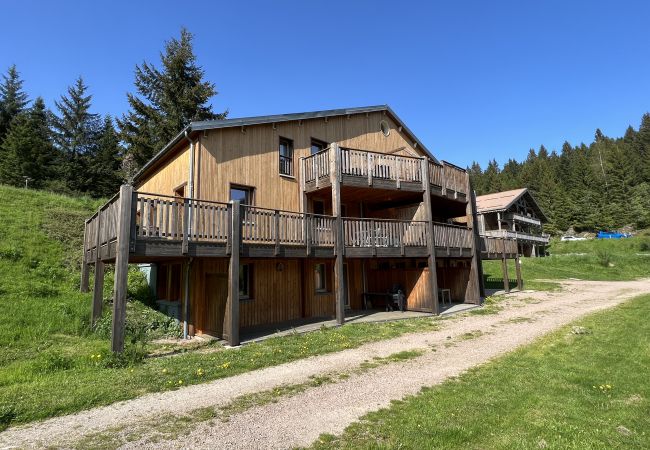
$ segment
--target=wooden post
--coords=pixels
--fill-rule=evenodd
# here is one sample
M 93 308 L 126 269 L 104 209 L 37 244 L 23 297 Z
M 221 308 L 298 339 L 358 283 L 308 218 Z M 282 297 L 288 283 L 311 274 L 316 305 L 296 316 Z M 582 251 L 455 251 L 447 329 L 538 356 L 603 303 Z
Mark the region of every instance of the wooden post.
M 422 179 L 424 191 L 424 202 L 427 225 L 428 237 L 428 254 L 429 281 L 431 292 L 429 298 L 431 311 L 435 314 L 439 314 L 439 308 L 436 261 L 435 248 L 435 240 L 432 214 L 431 195 L 431 187 L 429 179 L 428 164 L 426 157 L 421 160 L 422 174 Z
M 81 270 L 80 291 L 85 293 L 89 291 L 89 266 L 86 261 L 87 253 L 88 227 L 88 223 L 86 220 L 84 228 L 83 249 L 82 259 Z
M 97 320 L 101 317 L 103 306 L 103 294 L 104 282 L 105 264 L 98 258 L 95 263 L 95 272 L 93 292 L 93 299 L 91 313 L 91 324 L 94 326 Z
M 241 242 L 241 221 L 240 219 L 241 209 L 239 201 L 234 200 L 230 202 L 231 216 L 231 237 L 232 243 L 229 263 L 228 280 L 228 297 L 226 311 L 226 320 L 224 324 L 224 333 L 230 346 L 238 346 L 240 343 L 239 330 L 239 315 L 240 311 L 239 304 L 239 295 L 240 289 L 239 282 L 240 264 Z
M 183 222 L 182 252 L 183 255 L 186 255 L 188 253 L 189 245 L 189 234 L 191 229 L 190 224 L 190 212 L 191 204 L 189 200 L 184 199 Z
M 305 213 L 303 215 L 303 232 L 305 241 L 306 251 L 306 256 L 310 256 L 311 252 L 311 239 L 312 241 L 311 232 L 312 227 L 311 220 L 312 215 Z
M 280 222 L 279 218 L 280 218 L 278 210 L 275 210 L 274 215 L 274 229 L 275 239 L 274 256 L 278 256 L 280 253 Z
M 184 301 L 183 306 L 183 338 L 188 339 L 191 333 L 189 328 L 190 316 L 190 290 L 191 262 L 191 258 L 183 264 L 184 273 L 183 278 L 183 297 Z
M 479 305 L 482 297 L 485 297 L 483 282 L 483 274 L 481 256 L 481 239 L 478 228 L 478 219 L 476 211 L 476 195 L 469 181 L 467 181 L 468 191 L 467 193 L 468 197 L 467 214 L 472 230 L 473 237 L 472 242 L 473 246 L 472 251 L 472 258 L 469 283 L 472 288 L 472 293 L 468 288 L 468 293 L 472 298 L 467 299 Z M 469 179 L 469 174 L 464 175 Z
M 113 352 L 122 352 L 124 349 L 124 334 L 126 310 L 127 285 L 128 277 L 129 250 L 131 225 L 131 206 L 133 190 L 133 186 L 125 184 L 121 186 L 120 190 L 117 223 L 117 237 L 115 266 L 114 287 L 113 318 L 112 327 L 111 348 Z
M 519 291 L 523 291 L 523 281 L 521 271 L 521 261 L 519 256 L 518 253 L 515 257 L 515 265 L 517 280 L 517 287 Z
M 502 268 L 503 272 L 504 288 L 505 292 L 508 293 L 510 292 L 509 281 L 508 271 L 507 260 L 505 250 L 505 239 L 502 238 Z
M 330 147 L 330 178 L 332 193 L 332 213 L 335 217 L 336 235 L 336 240 L 334 272 L 335 299 L 336 305 L 336 319 L 338 324 L 341 325 L 345 322 L 345 312 L 346 294 L 345 289 L 343 260 L 344 254 L 343 223 L 341 215 L 341 197 L 340 172 L 341 156 L 340 149 L 337 143 L 332 143 Z

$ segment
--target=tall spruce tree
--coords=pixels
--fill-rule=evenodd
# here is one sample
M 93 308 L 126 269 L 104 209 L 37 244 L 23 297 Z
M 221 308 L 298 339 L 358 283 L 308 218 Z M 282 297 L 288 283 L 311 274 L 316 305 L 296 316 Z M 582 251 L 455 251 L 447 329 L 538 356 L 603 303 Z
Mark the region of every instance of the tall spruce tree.
M 112 118 L 107 115 L 104 120 L 96 142 L 96 146 L 89 161 L 89 171 L 92 177 L 92 182 L 89 187 L 89 193 L 96 197 L 109 197 L 115 193 L 119 187 L 121 180 L 120 168 L 121 154 L 122 150 L 120 146 L 119 137 L 114 127 Z
M 28 103 L 28 96 L 22 89 L 23 82 L 20 77 L 15 64 L 8 68 L 7 75 L 3 75 L 3 82 L 0 86 L 0 144 L 8 132 L 14 118 L 24 110 Z
M 96 145 L 100 127 L 100 115 L 90 112 L 93 97 L 87 93 L 88 87 L 80 76 L 74 84 L 68 88 L 67 95 L 63 95 L 59 101 L 55 103 L 58 113 L 52 117 L 52 126 L 54 134 L 54 142 L 62 157 L 59 165 L 61 178 L 65 181 L 67 187 L 70 191 L 79 192 L 87 191 L 91 182 L 91 175 L 89 171 L 89 159 L 92 155 Z
M 217 93 L 214 83 L 204 80 L 204 71 L 197 63 L 192 44 L 193 35 L 183 27 L 179 39 L 172 39 L 165 43 L 165 51 L 161 55 L 160 69 L 146 62 L 135 68 L 135 82 L 137 94 L 128 94 L 130 110 L 118 123 L 122 140 L 126 143 L 130 157 L 136 165 L 141 166 L 146 162 L 178 133 L 193 120 L 205 120 L 225 118 L 227 111 L 216 115 L 208 101 Z
M 38 97 L 29 110 L 21 112 L 13 121 L 0 149 L 0 182 L 17 186 L 24 185 L 26 176 L 30 187 L 41 188 L 54 176 L 54 169 L 56 161 L 56 152 L 50 140 L 50 132 L 48 121 L 48 112 L 45 106 L 43 99 Z

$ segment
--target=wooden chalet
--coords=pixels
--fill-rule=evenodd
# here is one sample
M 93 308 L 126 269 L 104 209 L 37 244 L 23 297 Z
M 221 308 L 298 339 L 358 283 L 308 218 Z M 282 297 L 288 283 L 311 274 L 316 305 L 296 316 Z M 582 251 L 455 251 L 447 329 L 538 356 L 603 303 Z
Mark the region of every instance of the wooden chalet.
M 479 231 L 482 236 L 508 238 L 516 240 L 519 254 L 523 256 L 545 256 L 545 247 L 549 244 L 550 235 L 543 233 L 543 225 L 547 220 L 545 215 L 527 188 L 523 188 L 480 196 L 476 198 Z
M 341 325 L 348 309 L 381 308 L 399 288 L 404 294 L 407 309 L 435 313 L 440 312 L 439 292 L 455 302 L 481 302 L 480 254 L 515 257 L 513 242 L 495 238 L 480 240 L 475 224 L 475 203 L 466 170 L 435 158 L 388 106 L 369 107 L 191 123 L 136 174 L 133 185 L 122 185 L 120 192 L 86 222 L 82 289 L 88 290 L 89 266 L 95 265 L 93 319 L 101 313 L 104 264 L 116 264 L 113 310 L 113 350 L 122 350 L 128 263 L 151 263 L 155 268 L 154 287 L 158 300 L 177 313 L 187 335 L 210 334 L 238 346 L 240 332 L 303 319 L 335 317 Z

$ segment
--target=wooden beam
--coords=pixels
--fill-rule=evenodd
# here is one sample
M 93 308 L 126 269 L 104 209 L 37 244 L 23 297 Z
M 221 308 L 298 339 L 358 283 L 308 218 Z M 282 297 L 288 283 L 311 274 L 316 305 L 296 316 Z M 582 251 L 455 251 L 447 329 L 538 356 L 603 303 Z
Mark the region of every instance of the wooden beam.
M 129 251 L 131 224 L 131 205 L 133 190 L 133 186 L 124 184 L 120 189 L 117 223 L 117 238 L 115 268 L 114 285 L 113 316 L 111 342 L 111 348 L 113 352 L 122 352 L 124 349 L 124 338 L 128 273 Z
M 521 261 L 519 255 L 515 255 L 515 265 L 517 280 L 517 286 L 518 290 L 522 291 L 523 289 L 523 280 L 521 270 Z
M 96 321 L 102 316 L 103 302 L 104 276 L 105 272 L 105 264 L 98 258 L 95 263 L 95 269 L 93 293 L 93 299 L 91 311 L 91 323 L 94 327 Z
M 343 260 L 344 256 L 343 222 L 341 215 L 341 189 L 340 178 L 341 156 L 340 148 L 337 143 L 332 143 L 330 147 L 330 175 L 332 202 L 332 215 L 335 216 L 336 236 L 336 240 L 334 272 L 335 299 L 336 305 L 336 319 L 338 324 L 341 325 L 345 322 L 345 298 L 346 294 L 345 289 Z
M 480 304 L 481 297 L 485 297 L 483 282 L 483 275 L 481 257 L 481 238 L 479 233 L 478 220 L 476 209 L 476 196 L 469 180 L 466 185 L 469 185 L 467 211 L 468 221 L 473 233 L 472 246 L 472 259 L 470 273 L 470 285 L 472 289 L 470 301 L 472 301 L 476 304 Z M 468 174 L 465 175 L 469 178 Z
M 239 201 L 234 200 L 230 202 L 231 220 L 231 237 L 232 243 L 229 263 L 228 280 L 228 295 L 226 311 L 226 319 L 224 325 L 224 334 L 230 346 L 237 346 L 240 344 L 239 329 L 239 316 L 240 312 L 239 303 L 239 296 L 240 288 L 239 284 L 240 264 L 241 242 L 241 209 Z
M 429 294 L 429 307 L 434 314 L 439 314 L 438 286 L 437 281 L 437 272 L 435 252 L 435 239 L 433 221 L 431 198 L 431 186 L 429 178 L 428 163 L 427 158 L 422 158 L 421 162 L 422 180 L 424 190 L 423 197 L 425 209 L 425 215 L 427 223 L 428 237 L 428 252 L 429 284 L 431 290 Z

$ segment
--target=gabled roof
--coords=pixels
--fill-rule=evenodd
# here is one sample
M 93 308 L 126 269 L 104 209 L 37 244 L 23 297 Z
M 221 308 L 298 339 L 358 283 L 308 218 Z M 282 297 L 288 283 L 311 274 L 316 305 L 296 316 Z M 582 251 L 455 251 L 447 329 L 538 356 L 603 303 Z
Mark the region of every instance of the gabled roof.
M 508 209 L 521 197 L 525 195 L 530 201 L 531 207 L 536 210 L 537 214 L 542 220 L 546 220 L 546 216 L 541 209 L 527 188 L 518 189 L 488 194 L 476 197 L 476 207 L 479 214 L 504 211 Z
M 439 162 L 388 105 L 379 105 L 375 106 L 361 107 L 327 110 L 274 115 L 259 116 L 218 120 L 192 122 L 149 161 L 145 164 L 133 179 L 137 182 L 143 174 L 170 151 L 191 132 L 196 131 L 245 126 L 320 118 L 361 114 L 384 111 L 391 119 L 401 127 L 403 132 L 413 140 L 415 146 L 423 151 L 430 159 L 439 164 Z

